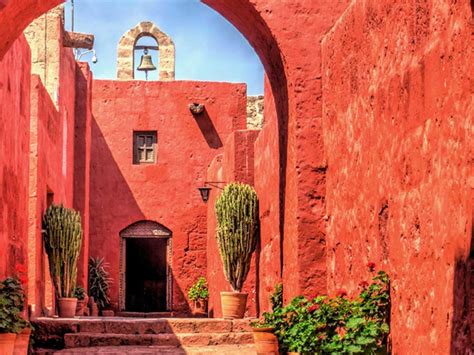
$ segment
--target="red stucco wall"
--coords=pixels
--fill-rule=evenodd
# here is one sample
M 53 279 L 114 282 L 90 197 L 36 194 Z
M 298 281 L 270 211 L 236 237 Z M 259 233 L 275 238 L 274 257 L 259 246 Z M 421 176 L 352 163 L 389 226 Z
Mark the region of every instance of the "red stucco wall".
M 269 311 L 269 296 L 273 291 L 276 284 L 281 281 L 281 238 L 279 181 L 280 171 L 279 167 L 278 124 L 275 107 L 274 99 L 267 77 L 265 80 L 265 99 L 264 126 L 255 143 L 255 188 L 259 197 L 260 215 L 260 228 L 261 232 L 259 258 L 259 307 L 261 312 Z
M 90 174 L 91 152 L 91 132 L 92 110 L 92 90 L 93 76 L 87 63 L 78 63 L 76 70 L 75 107 L 75 113 L 74 117 L 75 123 L 74 131 L 75 135 L 74 140 L 74 198 L 73 203 L 74 209 L 81 212 L 83 227 L 83 237 L 82 248 L 78 263 L 78 284 L 87 289 L 88 283 L 89 234 L 89 229 L 90 215 L 89 211 L 90 197 Z
M 221 317 L 222 315 L 220 296 L 220 291 L 232 291 L 230 284 L 226 280 L 223 271 L 222 262 L 216 240 L 216 234 L 217 224 L 215 210 L 215 203 L 223 187 L 228 183 L 233 182 L 242 182 L 250 185 L 254 185 L 254 170 L 255 166 L 254 147 L 255 142 L 260 132 L 259 130 L 241 130 L 233 133 L 226 142 L 223 153 L 214 158 L 207 172 L 207 181 L 222 182 L 213 187 L 207 206 L 207 264 L 208 270 L 207 277 L 209 281 L 209 312 L 211 317 Z M 258 300 L 259 296 L 257 279 L 258 271 L 256 263 L 258 257 L 254 254 L 252 261 L 251 267 L 242 291 L 248 294 L 246 315 L 255 317 L 258 313 Z
M 0 209 L 1 213 L 0 228 L 0 279 L 16 274 L 15 265 L 20 264 L 27 267 L 28 200 L 29 133 L 28 129 L 30 118 L 30 52 L 26 39 L 22 36 L 15 41 L 10 51 L 0 62 L 0 187 Z
M 221 151 L 224 143 L 233 130 L 244 128 L 246 123 L 246 87 L 242 84 L 179 81 L 173 82 L 153 82 L 133 81 L 127 82 L 105 81 L 93 81 L 93 105 L 90 210 L 90 255 L 104 257 L 110 264 L 111 275 L 114 280 L 111 293 L 113 303 L 118 303 L 119 271 L 119 232 L 131 224 L 143 220 L 156 221 L 172 231 L 173 257 L 172 263 L 174 283 L 173 296 L 173 311 L 188 311 L 185 294 L 199 276 L 206 275 L 206 218 L 207 206 L 201 199 L 198 188 L 204 184 L 208 166 L 215 155 Z M 132 139 L 134 130 L 156 130 L 158 134 L 157 163 L 152 165 L 132 165 Z M 194 102 L 205 103 L 206 112 L 194 118 L 187 106 Z
M 372 261 L 389 272 L 392 282 L 392 330 L 393 352 L 398 354 L 417 353 L 444 354 L 465 352 L 467 348 L 465 290 L 465 264 L 471 244 L 473 168 L 472 121 L 474 106 L 472 91 L 472 38 L 471 11 L 468 2 L 426 1 L 410 4 L 376 0 L 355 2 L 342 19 L 328 35 L 323 44 L 325 144 L 328 162 L 327 187 L 329 289 L 344 287 L 355 293 L 359 281 L 368 278 L 366 263 Z
M 61 203 L 70 208 L 72 207 L 74 162 L 74 123 L 75 101 L 75 80 L 76 66 L 71 49 L 62 49 L 60 59 L 61 63 L 58 90 L 58 107 L 55 106 L 52 99 L 37 75 L 33 75 L 31 92 L 31 119 L 30 130 L 31 134 L 30 151 L 30 182 L 28 248 L 30 264 L 29 280 L 30 279 L 29 303 L 32 307 L 32 315 L 41 315 L 45 307 L 51 307 L 53 303 L 53 294 L 47 261 L 47 257 L 44 252 L 41 230 L 42 230 L 42 217 L 49 203 Z

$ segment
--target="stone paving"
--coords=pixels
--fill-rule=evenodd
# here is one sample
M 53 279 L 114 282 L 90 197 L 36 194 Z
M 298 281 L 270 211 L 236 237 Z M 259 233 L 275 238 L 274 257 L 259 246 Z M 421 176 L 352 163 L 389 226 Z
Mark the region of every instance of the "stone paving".
M 35 354 L 92 354 L 96 353 L 117 354 L 190 354 L 194 355 L 215 353 L 222 354 L 255 354 L 251 329 L 249 324 L 253 319 L 235 320 L 196 318 L 140 318 L 118 317 L 77 317 L 72 319 L 48 318 L 38 318 L 33 322 L 37 330 L 35 342 L 38 348 Z

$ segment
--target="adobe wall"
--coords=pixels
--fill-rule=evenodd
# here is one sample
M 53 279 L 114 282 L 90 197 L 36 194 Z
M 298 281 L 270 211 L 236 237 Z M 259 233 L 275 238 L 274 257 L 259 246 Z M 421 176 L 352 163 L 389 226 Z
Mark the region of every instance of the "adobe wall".
M 254 186 L 255 153 L 254 144 L 260 132 L 259 130 L 239 130 L 230 135 L 225 143 L 224 152 L 214 157 L 207 171 L 207 181 L 222 182 L 212 188 L 207 205 L 207 277 L 209 289 L 209 300 L 208 305 L 210 317 L 222 317 L 222 313 L 220 291 L 233 291 L 224 274 L 221 258 L 216 239 L 217 222 L 215 210 L 215 203 L 224 186 L 231 182 L 241 182 Z M 246 317 L 255 317 L 259 313 L 258 302 L 259 294 L 258 285 L 257 250 L 252 259 L 251 267 L 242 291 L 248 294 Z
M 83 237 L 82 248 L 78 263 L 78 284 L 87 289 L 88 283 L 89 236 L 90 212 L 90 175 L 91 153 L 91 133 L 92 111 L 92 90 L 93 76 L 88 63 L 80 62 L 76 68 L 75 104 L 74 131 L 75 135 L 74 140 L 74 192 L 73 207 L 81 213 L 83 228 Z
M 264 96 L 264 120 L 265 124 L 254 144 L 255 158 L 254 170 L 255 188 L 259 198 L 260 216 L 260 227 L 261 233 L 259 257 L 259 307 L 261 313 L 270 310 L 269 297 L 274 290 L 276 284 L 281 281 L 282 262 L 281 257 L 281 230 L 279 185 L 280 171 L 279 167 L 278 124 L 274 100 L 268 79 L 265 77 Z
M 357 292 L 357 283 L 370 277 L 365 264 L 370 260 L 389 273 L 392 281 L 392 337 L 394 353 L 430 353 L 434 354 L 463 353 L 469 348 L 468 341 L 466 291 L 466 262 L 470 249 L 472 228 L 473 148 L 472 142 L 474 105 L 472 83 L 473 71 L 471 10 L 468 1 L 424 1 L 411 4 L 374 0 L 370 1 L 355 1 L 323 42 L 324 138 L 328 164 L 327 180 L 328 254 L 329 290 L 334 293 L 336 287 L 345 287 L 351 293 Z
M 14 43 L 7 55 L 0 62 L 0 117 L 2 121 L 0 125 L 0 184 L 1 188 L 0 201 L 2 219 L 0 221 L 0 279 L 17 274 L 15 266 L 19 264 L 27 268 L 28 200 L 29 133 L 28 129 L 30 120 L 30 66 L 31 60 L 29 47 L 24 37 L 20 36 Z
M 73 208 L 74 145 L 75 133 L 74 129 L 76 92 L 76 63 L 71 49 L 62 47 L 63 28 L 62 23 L 62 8 L 60 7 L 44 15 L 29 26 L 25 33 L 32 51 L 32 90 L 31 103 L 32 109 L 30 129 L 31 134 L 30 155 L 29 242 L 29 303 L 35 316 L 42 314 L 46 308 L 54 311 L 54 295 L 49 273 L 47 256 L 44 251 L 41 232 L 43 214 L 50 203 L 63 204 L 69 208 Z
M 156 221 L 172 231 L 173 266 L 173 310 L 180 312 L 189 311 L 186 299 L 187 291 L 199 276 L 206 275 L 206 221 L 207 206 L 202 200 L 197 188 L 204 185 L 208 166 L 214 156 L 219 153 L 232 131 L 246 128 L 246 88 L 244 84 L 180 81 L 171 82 L 109 81 L 95 80 L 93 84 L 93 104 L 90 198 L 90 256 L 103 257 L 110 265 L 111 276 L 114 280 L 111 290 L 112 303 L 117 304 L 119 293 L 119 274 L 120 232 L 133 223 L 144 220 Z M 157 163 L 149 165 L 132 165 L 133 130 L 154 130 L 158 132 Z M 193 116 L 187 106 L 194 102 L 205 103 L 206 111 L 201 115 Z

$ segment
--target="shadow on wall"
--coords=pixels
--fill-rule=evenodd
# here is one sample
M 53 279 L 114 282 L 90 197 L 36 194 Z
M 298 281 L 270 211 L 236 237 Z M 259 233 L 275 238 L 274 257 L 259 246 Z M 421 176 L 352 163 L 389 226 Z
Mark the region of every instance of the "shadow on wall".
M 223 144 L 215 127 L 205 107 L 201 114 L 193 115 L 193 117 L 198 125 L 209 147 L 213 149 L 218 149 L 223 147 Z
M 119 168 L 103 134 L 94 117 L 93 116 L 91 124 L 92 137 L 91 156 L 90 203 L 90 255 L 96 257 L 104 257 L 110 266 L 110 274 L 113 279 L 110 295 L 112 304 L 118 306 L 119 300 L 120 270 L 120 231 L 129 226 L 139 221 L 143 221 L 148 219 L 142 211 L 125 178 Z M 171 269 L 172 283 L 172 310 L 176 310 L 181 314 L 189 314 L 189 307 L 184 294 Z M 175 249 L 173 245 L 172 259 L 175 260 Z
M 471 213 L 471 239 L 470 254 L 467 260 L 460 256 L 456 258 L 453 293 L 453 312 L 452 323 L 451 346 L 451 355 L 466 353 L 473 348 L 474 331 L 471 327 L 474 323 L 474 315 L 472 311 L 474 307 L 474 208 Z

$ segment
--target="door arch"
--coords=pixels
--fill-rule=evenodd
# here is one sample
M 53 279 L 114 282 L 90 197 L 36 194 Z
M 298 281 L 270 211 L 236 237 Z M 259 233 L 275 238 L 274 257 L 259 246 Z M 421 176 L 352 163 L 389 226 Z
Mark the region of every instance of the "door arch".
M 131 310 L 127 301 L 127 292 L 130 296 L 130 290 L 127 290 L 127 271 L 131 270 L 131 264 L 127 269 L 127 248 L 134 247 L 135 250 L 140 245 L 132 246 L 132 243 L 137 244 L 136 241 L 141 241 L 150 242 L 152 239 L 163 243 L 163 247 L 166 248 L 165 255 L 166 260 L 161 260 L 166 266 L 165 274 L 166 290 L 166 308 L 160 310 L 165 311 L 172 311 L 172 291 L 173 287 L 172 266 L 172 232 L 164 226 L 156 222 L 150 221 L 139 221 L 129 226 L 120 232 L 120 249 L 119 272 L 119 311 Z M 149 310 L 152 311 L 159 311 L 157 310 Z

